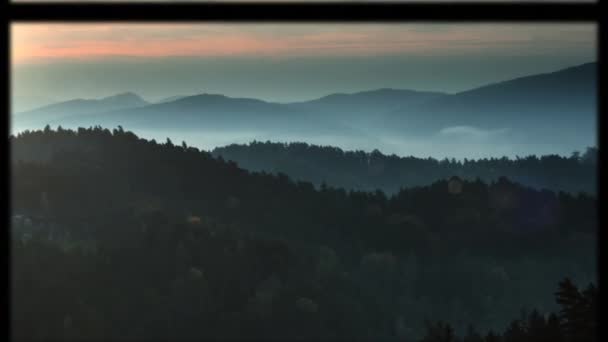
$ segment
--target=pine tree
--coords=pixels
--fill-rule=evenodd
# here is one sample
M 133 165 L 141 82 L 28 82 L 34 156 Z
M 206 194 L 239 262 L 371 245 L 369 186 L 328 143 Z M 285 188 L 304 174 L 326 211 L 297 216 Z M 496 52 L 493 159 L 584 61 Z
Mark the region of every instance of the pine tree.
M 463 339 L 463 342 L 482 342 L 484 341 L 482 336 L 477 332 L 471 324 L 469 324 L 467 328 L 467 332 Z
M 523 326 L 522 327 L 522 322 L 519 320 L 513 320 L 510 324 L 509 326 L 506 330 L 503 335 L 504 339 L 504 342 L 519 342 L 523 341 L 526 335 L 526 333 Z
M 426 335 L 421 342 L 456 342 L 456 337 L 453 328 L 447 323 L 440 321 L 434 324 L 427 322 L 426 323 L 427 332 Z
M 545 337 L 546 329 L 546 323 L 545 319 L 537 310 L 533 310 L 528 316 L 527 331 L 527 339 L 530 341 L 536 341 L 540 342 L 542 341 L 546 341 Z
M 582 306 L 584 307 L 584 311 L 582 321 L 583 334 L 585 341 L 597 341 L 597 309 L 598 311 L 597 303 L 598 293 L 597 289 L 593 284 L 589 284 L 587 288 L 582 292 Z
M 562 282 L 559 283 L 559 289 L 556 293 L 556 301 L 561 307 L 559 315 L 561 327 L 568 341 L 574 341 L 583 342 L 585 333 L 585 309 L 584 300 L 578 289 L 569 278 L 565 278 Z
M 555 313 L 551 313 L 547 319 L 545 334 L 547 341 L 556 342 L 560 342 L 564 341 L 563 334 L 561 329 L 559 317 Z
M 490 330 L 486 336 L 485 338 L 485 342 L 502 342 L 502 340 L 501 336 L 495 333 L 494 331 Z

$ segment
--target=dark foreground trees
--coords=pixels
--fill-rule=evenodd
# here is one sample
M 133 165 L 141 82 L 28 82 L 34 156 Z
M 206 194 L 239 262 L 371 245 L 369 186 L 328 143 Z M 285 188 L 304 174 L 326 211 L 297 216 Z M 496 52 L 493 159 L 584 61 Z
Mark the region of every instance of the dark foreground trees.
M 537 309 L 527 313 L 522 311 L 522 318 L 513 320 L 500 336 L 490 330 L 485 337 L 475 331 L 474 327 L 470 325 L 465 336 L 461 339 L 455 336 L 452 327 L 447 323 L 441 322 L 433 323 L 427 323 L 427 333 L 421 342 L 491 342 L 495 341 L 506 342 L 594 342 L 598 341 L 597 331 L 598 307 L 598 289 L 591 283 L 585 290 L 580 291 L 570 278 L 566 278 L 559 283 L 559 288 L 555 295 L 556 300 L 560 308 L 558 313 L 541 314 Z

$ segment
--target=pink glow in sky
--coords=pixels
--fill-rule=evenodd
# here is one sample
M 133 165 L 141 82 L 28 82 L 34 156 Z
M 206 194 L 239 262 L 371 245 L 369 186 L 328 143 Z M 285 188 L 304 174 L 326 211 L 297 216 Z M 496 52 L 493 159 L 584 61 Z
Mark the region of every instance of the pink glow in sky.
M 47 24 L 12 24 L 12 61 L 17 64 L 32 62 L 65 61 L 72 59 L 99 59 L 121 57 L 155 58 L 184 56 L 189 57 L 240 57 L 257 56 L 279 58 L 318 56 L 349 56 L 467 54 L 511 54 L 515 55 L 545 53 L 552 50 L 587 48 L 595 46 L 594 26 L 587 24 L 348 24 L 157 24 Z

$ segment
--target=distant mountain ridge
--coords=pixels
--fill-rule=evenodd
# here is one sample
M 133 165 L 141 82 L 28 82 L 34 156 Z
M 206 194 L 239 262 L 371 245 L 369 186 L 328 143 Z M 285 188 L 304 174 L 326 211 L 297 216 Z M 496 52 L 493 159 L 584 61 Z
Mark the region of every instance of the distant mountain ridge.
M 448 94 L 437 92 L 429 92 L 399 89 L 383 88 L 379 89 L 348 94 L 340 93 L 331 94 L 318 99 L 302 102 L 298 102 L 287 104 L 291 107 L 313 112 L 318 116 L 330 117 L 336 120 L 352 124 L 367 124 L 372 120 L 376 121 L 380 119 L 384 119 L 386 114 L 399 108 L 417 106 L 444 96 Z
M 46 106 L 17 114 L 14 118 L 20 121 L 45 121 L 55 120 L 74 115 L 85 115 L 104 112 L 129 108 L 136 108 L 150 104 L 137 94 L 130 92 L 126 92 L 98 99 L 75 99 L 48 105 Z
M 428 127 L 435 129 L 456 125 L 469 125 L 486 128 L 494 128 L 502 125 L 525 124 L 533 123 L 545 125 L 547 120 L 551 120 L 553 124 L 557 122 L 569 125 L 573 123 L 588 125 L 595 117 L 596 111 L 597 89 L 596 83 L 597 63 L 587 63 L 582 65 L 568 68 L 549 73 L 527 76 L 484 86 L 454 94 L 443 96 L 422 104 L 416 108 L 402 108 L 390 114 L 390 123 L 399 123 L 400 119 L 408 119 L 433 117 L 434 120 L 425 120 Z M 405 127 L 408 123 L 401 122 L 400 127 Z M 412 115 L 413 110 L 416 115 Z
M 305 107 L 329 105 L 339 106 L 355 102 L 372 101 L 379 105 L 389 106 L 394 105 L 400 105 L 404 103 L 409 103 L 413 101 L 423 101 L 443 96 L 448 94 L 440 92 L 432 92 L 412 90 L 387 88 L 351 93 L 335 93 L 313 100 L 288 103 L 292 106 L 301 106 Z
M 237 135 L 243 132 L 255 132 L 261 136 L 281 136 L 283 141 L 288 136 L 301 141 L 306 136 L 323 136 L 326 142 L 336 136 L 352 141 L 358 140 L 376 149 L 383 139 L 393 144 L 408 144 L 411 139 L 427 139 L 431 145 L 437 143 L 437 137 L 451 138 L 450 145 L 457 146 L 459 140 L 483 137 L 489 139 L 496 134 L 508 135 L 505 141 L 521 144 L 537 144 L 544 146 L 557 146 L 566 153 L 595 144 L 592 137 L 596 130 L 597 94 L 596 79 L 597 63 L 593 62 L 548 73 L 532 75 L 487 85 L 454 94 L 385 88 L 348 94 L 335 93 L 310 101 L 279 103 L 249 98 L 234 98 L 219 94 L 203 94 L 171 97 L 156 103 L 149 103 L 131 92 L 97 100 L 71 100 L 13 116 L 15 124 L 29 124 L 28 128 L 41 128 L 45 125 L 75 127 L 100 125 L 112 128 L 120 125 L 132 130 L 171 130 L 175 132 L 230 132 Z M 467 149 L 472 146 L 470 141 L 460 149 Z M 318 144 L 319 140 L 307 142 Z
M 222 131 L 238 130 L 242 131 L 261 130 L 270 130 L 286 132 L 293 131 L 322 131 L 343 129 L 330 122 L 325 122 L 321 119 L 316 121 L 309 120 L 307 113 L 297 108 L 291 108 L 282 104 L 249 98 L 234 98 L 219 94 L 212 94 L 204 93 L 202 94 L 180 97 L 172 101 L 125 109 L 85 116 L 81 115 L 74 115 L 49 123 L 53 125 L 66 125 L 70 127 L 101 125 L 107 127 L 125 126 L 129 128 L 162 129 L 185 131 L 203 131 L 207 130 Z

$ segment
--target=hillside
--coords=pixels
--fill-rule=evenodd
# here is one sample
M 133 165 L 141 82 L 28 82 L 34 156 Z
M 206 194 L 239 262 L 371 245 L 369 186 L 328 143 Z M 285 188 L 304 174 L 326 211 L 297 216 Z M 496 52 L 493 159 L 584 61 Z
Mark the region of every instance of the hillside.
M 404 189 L 390 197 L 381 192 L 353 192 L 327 186 L 316 191 L 311 183 L 293 181 L 287 176 L 248 172 L 231 163 L 186 145 L 146 141 L 125 130 L 84 129 L 35 131 L 11 137 L 12 203 L 15 259 L 20 273 L 15 278 L 19 323 L 14 331 L 27 338 L 34 332 L 51 339 L 75 333 L 74 338 L 103 334 L 104 338 L 166 336 L 199 339 L 238 337 L 265 338 L 373 337 L 391 340 L 422 335 L 425 319 L 445 319 L 464 329 L 463 315 L 483 329 L 503 326 L 525 306 L 548 310 L 556 307 L 549 290 L 566 275 L 581 283 L 594 280 L 595 236 L 597 221 L 596 200 L 590 196 L 532 190 L 503 178 L 491 183 L 453 178 L 421 187 Z M 67 313 L 51 309 L 33 317 L 34 307 L 69 308 Z

